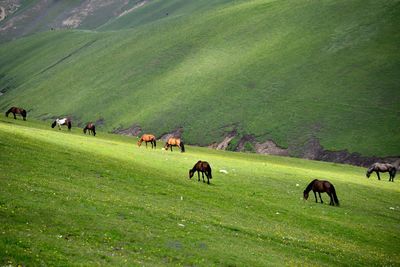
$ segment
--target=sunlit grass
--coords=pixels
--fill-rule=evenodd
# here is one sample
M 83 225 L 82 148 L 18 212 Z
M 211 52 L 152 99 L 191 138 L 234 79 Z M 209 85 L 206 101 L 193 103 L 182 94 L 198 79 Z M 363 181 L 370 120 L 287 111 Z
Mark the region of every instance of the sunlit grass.
M 0 123 L 0 248 L 0 264 L 51 265 L 198 265 L 202 266 L 219 265 L 263 266 L 268 265 L 400 265 L 399 250 L 396 245 L 399 241 L 400 189 L 396 178 L 394 183 L 374 178 L 366 179 L 364 169 L 353 166 L 260 155 L 225 152 L 189 146 L 186 153 L 163 151 L 160 141 L 157 150 L 136 147 L 136 138 L 111 135 L 99 132 L 97 137 L 83 135 L 81 129 L 65 130 L 51 129 L 49 125 L 30 120 L 26 122 L 0 116 Z M 324 204 L 316 204 L 312 195 L 306 203 L 302 198 L 302 191 L 313 178 L 329 179 L 335 186 L 341 203 L 340 207 L 329 207 L 327 195 L 323 195 Z M 197 182 L 197 178 L 188 179 L 188 171 L 198 159 L 209 161 L 213 169 L 213 178 L 210 185 Z M 218 170 L 226 170 L 226 175 Z

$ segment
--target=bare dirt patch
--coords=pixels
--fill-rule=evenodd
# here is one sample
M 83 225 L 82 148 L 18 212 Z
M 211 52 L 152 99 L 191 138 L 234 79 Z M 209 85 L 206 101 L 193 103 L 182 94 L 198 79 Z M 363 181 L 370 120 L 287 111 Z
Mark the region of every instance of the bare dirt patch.
M 159 139 L 163 141 L 167 141 L 169 138 L 173 137 L 177 138 L 181 138 L 184 131 L 183 127 L 180 127 L 171 132 L 162 134 L 160 138 Z
M 142 131 L 141 127 L 137 124 L 133 124 L 131 127 L 125 128 L 120 127 L 112 131 L 112 133 L 121 134 L 119 135 L 134 136 L 138 136 L 141 132 Z
M 400 156 L 380 157 L 369 157 L 363 156 L 358 153 L 351 153 L 346 150 L 332 151 L 324 149 L 317 138 L 313 137 L 306 143 L 303 149 L 303 154 L 300 156 L 303 158 L 315 160 L 331 162 L 348 164 L 360 166 L 367 167 L 376 162 L 386 162 L 391 163 L 396 161 L 400 159 Z
M 288 149 L 286 149 L 279 147 L 276 143 L 271 140 L 268 140 L 262 143 L 257 142 L 254 144 L 256 152 L 262 154 L 267 154 L 285 156 L 289 156 L 289 154 Z

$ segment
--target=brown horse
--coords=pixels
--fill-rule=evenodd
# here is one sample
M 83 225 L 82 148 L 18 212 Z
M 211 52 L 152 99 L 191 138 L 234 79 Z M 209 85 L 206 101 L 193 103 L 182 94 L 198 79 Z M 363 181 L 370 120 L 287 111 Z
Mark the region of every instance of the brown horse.
M 366 173 L 366 177 L 369 178 L 372 172 L 376 172 L 379 181 L 380 179 L 379 171 L 380 172 L 389 172 L 389 181 L 390 181 L 394 182 L 394 178 L 396 174 L 397 169 L 393 164 L 385 163 L 373 163 L 368 169 Z
M 316 202 L 317 203 L 318 203 L 317 199 L 316 192 L 318 192 L 321 203 L 323 203 L 321 196 L 321 192 L 325 192 L 329 195 L 330 199 L 330 205 L 335 205 L 339 206 L 339 200 L 338 200 L 334 186 L 328 181 L 326 181 L 315 179 L 307 186 L 303 193 L 303 196 L 306 201 L 308 198 L 309 192 L 312 190 L 314 194 Z
M 25 110 L 21 108 L 15 107 L 11 107 L 5 114 L 7 118 L 9 114 L 9 113 L 13 113 L 14 117 L 15 120 L 16 118 L 16 114 L 20 114 L 23 118 L 23 120 L 26 120 L 27 113 L 26 110 Z
M 92 136 L 96 136 L 95 125 L 91 122 L 89 122 L 85 127 L 83 130 L 83 131 L 85 135 L 88 130 L 89 136 L 91 132 L 94 135 Z
M 176 138 L 173 137 L 169 138 L 164 147 L 165 150 L 168 150 L 169 147 L 172 152 L 172 146 L 176 146 L 181 149 L 181 152 L 185 152 L 185 149 L 183 141 L 179 138 Z
M 200 173 L 201 171 L 202 175 L 203 182 L 205 182 L 204 178 L 204 174 L 206 175 L 207 179 L 207 183 L 210 184 L 209 180 L 212 179 L 212 171 L 210 166 L 208 162 L 199 160 L 194 166 L 193 168 L 189 170 L 189 179 L 191 179 L 196 171 L 197 171 L 198 177 L 198 181 L 200 181 Z
M 72 122 L 70 118 L 65 118 L 59 119 L 57 118 L 51 125 L 52 129 L 53 128 L 57 125 L 58 125 L 60 131 L 61 129 L 61 125 L 67 125 L 69 131 L 70 129 L 71 131 L 72 123 Z
M 143 141 L 144 141 L 146 145 L 146 149 L 147 147 L 148 142 L 150 142 L 152 147 L 152 148 L 156 149 L 156 137 L 154 135 L 150 134 L 143 134 L 137 143 L 138 147 L 140 147 Z

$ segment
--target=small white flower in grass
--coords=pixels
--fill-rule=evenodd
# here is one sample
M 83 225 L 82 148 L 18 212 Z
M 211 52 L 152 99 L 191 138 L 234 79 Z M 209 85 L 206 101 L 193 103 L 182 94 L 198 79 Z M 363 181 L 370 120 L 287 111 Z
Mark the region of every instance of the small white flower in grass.
M 180 223 L 179 222 L 178 226 L 183 227 L 185 227 L 185 225 Z
M 182 195 L 180 199 L 183 200 L 183 196 Z
M 395 210 L 395 208 L 393 207 L 388 208 L 391 210 Z
M 299 184 L 296 184 L 296 187 L 299 187 Z
M 276 211 L 276 215 L 279 215 L 281 213 L 277 212 Z
M 222 169 L 218 171 L 221 173 L 228 174 L 228 171 L 226 170 Z

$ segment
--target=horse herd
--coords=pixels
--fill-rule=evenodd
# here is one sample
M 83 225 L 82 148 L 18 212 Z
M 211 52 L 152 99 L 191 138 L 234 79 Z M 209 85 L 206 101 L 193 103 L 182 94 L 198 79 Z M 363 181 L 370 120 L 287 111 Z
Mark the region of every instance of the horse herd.
M 310 191 L 314 192 L 315 200 L 318 204 L 318 201 L 316 193 L 318 193 L 321 203 L 323 203 L 321 196 L 321 193 L 326 192 L 330 198 L 330 205 L 335 205 L 339 206 L 339 202 L 335 188 L 331 182 L 315 179 L 307 186 L 303 192 L 303 198 L 307 201 Z M 380 173 L 389 172 L 389 181 L 394 182 L 394 178 L 396 174 L 398 166 L 394 166 L 397 164 L 383 163 L 374 163 L 367 169 L 366 176 L 368 179 L 374 171 L 377 175 L 379 181 L 380 179 Z M 200 172 L 204 183 L 204 175 L 206 176 L 208 185 L 212 177 L 212 172 L 210 164 L 205 161 L 198 161 L 193 168 L 189 170 L 189 178 L 191 179 L 196 171 L 198 175 L 198 181 L 200 181 Z M 183 152 L 185 152 L 185 147 L 183 141 L 179 138 L 171 137 L 166 141 L 164 148 L 166 150 L 170 149 L 172 152 L 172 147 L 178 147 Z M 144 141 L 147 149 L 147 144 L 150 143 L 152 148 L 156 149 L 156 137 L 151 134 L 143 134 L 137 142 L 139 148 Z M 51 125 L 52 129 L 57 125 L 60 131 L 62 125 L 66 125 L 70 131 L 72 127 L 72 122 L 70 118 L 57 118 Z M 14 119 L 16 119 L 16 114 L 22 115 L 24 121 L 26 119 L 27 113 L 24 109 L 16 107 L 12 107 L 5 113 L 8 118 L 9 113 L 13 113 Z M 87 131 L 90 134 L 96 135 L 95 126 L 92 122 L 88 122 L 83 131 L 86 135 Z

